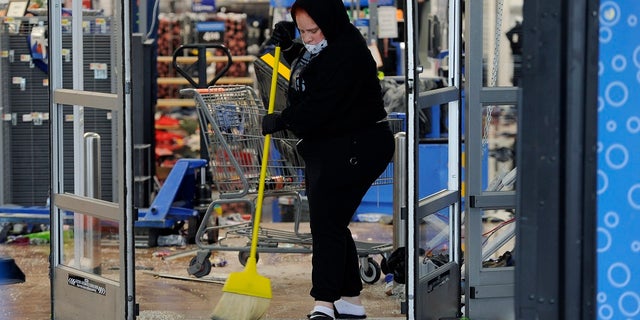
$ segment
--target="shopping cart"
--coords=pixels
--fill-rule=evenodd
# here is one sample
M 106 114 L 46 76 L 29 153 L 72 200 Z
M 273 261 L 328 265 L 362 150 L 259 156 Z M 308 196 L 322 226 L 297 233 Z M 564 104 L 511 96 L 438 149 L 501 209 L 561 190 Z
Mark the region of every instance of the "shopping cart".
M 198 228 L 195 241 L 199 249 L 198 255 L 191 260 L 188 270 L 190 274 L 200 277 L 209 274 L 211 266 L 209 259 L 210 251 L 238 251 L 240 262 L 246 263 L 249 247 L 246 243 L 232 243 L 231 239 L 245 238 L 250 240 L 253 226 L 254 201 L 258 188 L 264 142 L 264 137 L 261 132 L 262 117 L 266 114 L 266 109 L 252 87 L 243 85 L 222 85 L 201 89 L 182 89 L 181 94 L 195 99 L 200 127 L 204 132 L 204 146 L 207 150 L 214 191 L 217 197 L 208 207 Z M 272 135 L 265 184 L 265 196 L 291 195 L 300 199 L 300 193 L 304 188 L 304 162 L 295 149 L 296 139 L 284 131 Z M 258 252 L 310 253 L 311 241 L 310 235 L 299 232 L 299 223 L 296 223 L 293 231 L 272 230 L 260 227 Z M 222 207 L 232 203 L 243 203 L 244 211 L 252 213 L 251 220 L 222 224 L 218 223 Z M 283 248 L 282 243 L 290 244 Z
M 188 273 L 197 277 L 209 275 L 212 265 L 209 259 L 212 251 L 237 251 L 240 262 L 244 265 L 248 258 L 253 228 L 256 196 L 258 188 L 264 142 L 264 137 L 261 132 L 262 117 L 268 113 L 261 100 L 252 87 L 243 85 L 216 85 L 206 88 L 193 88 L 181 90 L 181 95 L 195 99 L 196 108 L 209 163 L 208 168 L 211 174 L 216 198 L 209 204 L 196 233 L 195 242 L 199 249 L 195 257 L 189 262 Z M 293 196 L 298 204 L 302 203 L 301 193 L 304 189 L 304 162 L 295 149 L 298 140 L 287 131 L 272 133 L 265 185 L 265 197 Z M 262 253 L 312 253 L 312 234 L 300 232 L 301 206 L 294 208 L 294 226 L 292 231 L 259 227 L 257 252 Z M 392 249 L 392 244 L 363 242 L 357 241 L 356 246 L 361 259 L 361 279 L 368 283 L 374 283 L 380 278 L 381 270 L 379 264 L 369 255 L 389 253 Z M 251 217 L 246 220 L 220 223 L 222 209 L 225 205 L 241 203 Z M 389 177 L 390 171 L 380 177 L 385 181 L 380 183 L 390 183 Z

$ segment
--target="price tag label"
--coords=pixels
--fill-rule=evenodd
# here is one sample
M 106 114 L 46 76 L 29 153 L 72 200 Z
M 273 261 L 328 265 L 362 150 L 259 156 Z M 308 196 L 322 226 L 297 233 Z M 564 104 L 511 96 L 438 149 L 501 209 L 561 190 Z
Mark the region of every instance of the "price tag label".
M 106 63 L 92 63 L 89 65 L 89 69 L 94 71 L 94 79 L 107 79 L 108 77 L 108 68 Z
M 398 38 L 398 23 L 396 13 L 396 8 L 389 6 L 383 6 L 378 8 L 378 38 Z
M 225 23 L 221 21 L 207 21 L 203 22 L 196 23 L 196 28 L 199 40 L 199 42 L 203 43 L 220 42 L 220 43 L 224 41 Z

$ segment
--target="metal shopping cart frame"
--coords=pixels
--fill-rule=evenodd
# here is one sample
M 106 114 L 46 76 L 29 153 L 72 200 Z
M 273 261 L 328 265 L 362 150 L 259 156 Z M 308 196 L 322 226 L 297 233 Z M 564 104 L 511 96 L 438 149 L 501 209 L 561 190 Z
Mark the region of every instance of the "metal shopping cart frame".
M 204 144 L 209 162 L 208 166 L 218 198 L 212 201 L 206 211 L 198 228 L 195 241 L 199 249 L 196 255 L 189 263 L 188 273 L 197 277 L 203 277 L 210 273 L 212 265 L 209 259 L 212 251 L 238 251 L 239 260 L 244 266 L 249 254 L 255 208 L 255 204 L 264 139 L 261 130 L 262 118 L 267 112 L 261 99 L 249 85 L 213 85 L 206 88 L 188 88 L 180 91 L 182 96 L 194 98 Z M 298 204 L 302 203 L 301 193 L 304 189 L 304 163 L 296 151 L 295 146 L 298 140 L 287 131 L 282 131 L 272 135 L 271 146 L 267 168 L 267 176 L 265 197 L 294 196 Z M 294 211 L 294 229 L 289 231 L 259 227 L 258 253 L 312 253 L 311 233 L 300 233 L 299 228 L 301 219 L 300 206 L 295 206 Z M 381 277 L 381 267 L 370 255 L 381 254 L 383 257 L 393 249 L 392 244 L 355 241 L 360 259 L 360 271 L 362 280 L 367 283 L 374 283 Z M 251 213 L 251 220 L 229 225 L 220 225 L 216 222 L 223 204 L 243 202 Z M 391 183 L 393 170 L 387 170 L 376 183 L 380 184 Z M 246 242 L 239 244 L 230 243 L 240 238 L 247 238 Z
M 245 264 L 249 248 L 249 245 L 227 245 L 227 240 L 231 238 L 247 237 L 250 241 L 255 209 L 254 201 L 257 190 L 264 138 L 261 132 L 261 122 L 266 110 L 252 87 L 241 85 L 210 86 L 206 89 L 182 89 L 181 94 L 195 99 L 200 128 L 206 132 L 200 136 L 205 137 L 204 143 L 209 159 L 209 169 L 213 178 L 214 188 L 218 196 L 208 207 L 196 234 L 196 243 L 201 250 L 195 258 L 190 262 L 189 273 L 198 277 L 204 276 L 210 272 L 211 263 L 208 259 L 211 251 L 238 251 L 240 262 Z M 304 176 L 302 159 L 295 151 L 296 140 L 285 132 L 272 135 L 272 150 L 269 155 L 265 196 L 293 195 L 300 200 L 300 191 L 304 190 Z M 299 215 L 299 208 L 293 232 L 260 228 L 258 246 L 258 252 L 311 253 L 311 236 L 299 232 Z M 252 216 L 251 221 L 230 225 L 220 225 L 216 223 L 222 204 L 244 202 Z M 281 248 L 282 243 L 290 244 Z M 222 231 L 224 236 L 218 238 Z

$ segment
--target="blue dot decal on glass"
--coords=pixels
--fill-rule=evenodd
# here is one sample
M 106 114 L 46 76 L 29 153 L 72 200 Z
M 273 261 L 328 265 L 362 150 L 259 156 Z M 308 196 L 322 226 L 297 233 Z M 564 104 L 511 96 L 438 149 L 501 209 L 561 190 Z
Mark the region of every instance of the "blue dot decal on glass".
M 619 319 L 623 320 L 640 319 L 640 27 L 637 20 L 640 15 L 640 1 L 619 1 L 601 1 L 599 11 L 599 40 L 600 46 L 598 70 L 599 78 L 598 107 L 598 142 L 597 146 L 598 160 L 597 182 L 598 208 L 597 243 L 598 263 L 597 319 Z

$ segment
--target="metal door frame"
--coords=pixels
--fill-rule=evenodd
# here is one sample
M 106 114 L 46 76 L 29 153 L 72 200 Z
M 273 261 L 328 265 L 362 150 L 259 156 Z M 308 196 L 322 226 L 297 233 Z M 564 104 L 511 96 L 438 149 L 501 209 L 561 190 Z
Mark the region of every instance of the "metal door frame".
M 110 30 L 113 44 L 111 53 L 112 59 L 110 66 L 114 93 L 100 93 L 83 90 L 82 77 L 83 73 L 82 54 L 77 54 L 73 61 L 74 89 L 63 89 L 62 64 L 63 59 L 62 36 L 63 21 L 61 0 L 50 0 L 48 4 L 49 18 L 49 78 L 51 133 L 51 262 L 51 297 L 52 319 L 135 319 L 137 313 L 135 301 L 133 214 L 132 174 L 131 92 L 130 67 L 131 56 L 130 35 L 130 0 L 113 1 Z M 80 213 L 84 216 L 114 221 L 118 224 L 119 274 L 117 280 L 105 278 L 98 273 L 72 267 L 64 263 L 64 222 L 70 212 Z M 84 131 L 82 119 L 85 108 L 107 110 L 113 117 L 116 146 L 113 164 L 118 188 L 114 188 L 114 201 L 106 201 L 82 194 L 83 167 L 78 160 L 83 156 L 83 145 L 80 136 Z M 63 125 L 65 121 L 63 108 L 73 106 L 75 180 L 73 193 L 64 189 L 64 154 Z M 74 1 L 72 9 L 72 52 L 82 53 L 83 26 L 81 1 Z
M 486 11 L 484 7 L 487 0 L 467 0 L 465 12 L 465 118 L 465 148 L 466 170 L 465 178 L 467 194 L 466 195 L 465 225 L 464 280 L 465 316 L 474 318 L 504 320 L 513 319 L 514 270 L 512 266 L 492 268 L 483 267 L 483 253 L 482 239 L 484 233 L 482 215 L 485 210 L 504 209 L 514 209 L 516 202 L 516 191 L 493 191 L 483 189 L 483 182 L 487 177 L 483 176 L 482 165 L 488 149 L 482 133 L 484 127 L 490 125 L 484 122 L 483 107 L 498 105 L 518 105 L 520 100 L 520 91 L 518 87 L 511 87 L 486 84 L 483 81 L 484 24 Z
M 462 6 L 459 0 L 448 0 L 448 21 L 449 71 L 447 87 L 421 92 L 418 84 L 423 67 L 418 64 L 419 38 L 416 28 L 418 17 L 416 0 L 411 0 L 406 3 L 405 23 L 406 47 L 406 60 L 407 124 L 406 190 L 408 190 L 406 200 L 407 238 L 407 319 L 436 319 L 448 317 L 453 318 L 460 316 L 460 301 L 461 289 L 460 285 L 461 245 L 460 227 L 461 193 L 460 187 L 461 157 L 461 81 L 461 14 Z M 419 186 L 419 122 L 418 111 L 442 104 L 448 104 L 448 122 L 449 126 L 447 141 L 448 157 L 447 188 L 441 191 L 420 199 L 418 190 Z M 424 274 L 420 273 L 421 260 L 419 254 L 420 224 L 423 219 L 444 209 L 449 209 L 449 263 Z
M 523 15 L 523 40 L 522 107 L 518 111 L 519 130 L 517 161 L 521 169 L 516 188 L 524 192 L 518 192 L 516 203 L 518 217 L 516 250 L 518 257 L 515 271 L 514 310 L 516 319 L 588 319 L 605 318 L 601 302 L 616 304 L 614 295 L 598 287 L 598 253 L 603 242 L 598 242 L 598 236 L 602 234 L 598 227 L 598 196 L 602 183 L 598 166 L 601 146 L 598 139 L 598 116 L 604 117 L 599 121 L 610 121 L 610 107 L 598 97 L 599 77 L 606 59 L 599 59 L 599 39 L 604 5 L 595 0 L 549 1 L 532 0 L 524 2 Z M 612 318 L 634 318 L 611 310 Z M 622 195 L 624 190 L 615 190 Z M 622 299 L 618 301 L 622 310 Z

